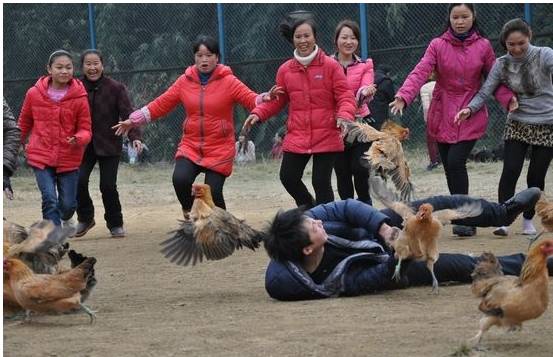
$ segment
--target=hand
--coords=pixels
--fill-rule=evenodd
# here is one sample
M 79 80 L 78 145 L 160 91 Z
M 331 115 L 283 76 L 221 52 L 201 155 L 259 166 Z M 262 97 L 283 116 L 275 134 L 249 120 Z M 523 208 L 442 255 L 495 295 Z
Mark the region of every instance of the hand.
M 508 105 L 508 111 L 511 112 L 512 112 L 518 109 L 519 107 L 518 100 L 516 96 L 514 94 L 510 101 Z
M 71 145 L 73 145 L 77 144 L 77 140 L 75 136 L 70 136 L 66 138 L 66 142 Z
M 260 120 L 260 118 L 255 114 L 250 114 L 246 119 L 243 126 L 241 130 L 241 135 L 246 135 L 250 130 L 252 126 Z
M 283 88 L 279 86 L 275 85 L 269 90 L 269 92 L 264 95 L 262 99 L 263 102 L 268 102 L 275 99 L 276 99 L 278 102 L 279 98 L 278 96 L 283 94 L 285 93 Z
M 14 196 L 13 191 L 11 185 L 10 177 L 5 175 L 3 177 L 3 189 L 5 197 L 10 200 L 13 200 Z
M 391 107 L 391 112 L 393 115 L 397 115 L 399 113 L 400 116 L 403 115 L 403 108 L 404 110 L 406 104 L 404 100 L 400 97 L 396 97 L 394 101 L 389 104 L 390 109 Z
M 337 118 L 336 121 L 337 122 L 336 125 L 337 128 L 340 128 L 340 135 L 342 139 L 347 135 L 348 129 L 348 125 L 349 121 L 342 118 Z
M 462 121 L 463 121 L 467 120 L 470 116 L 471 115 L 471 111 L 469 108 L 465 108 L 463 109 L 457 113 L 454 119 L 454 123 L 458 125 L 460 125 Z
M 371 85 L 365 87 L 362 91 L 363 96 L 367 97 L 374 96 L 374 93 L 375 95 L 377 89 L 375 84 L 371 84 Z
M 134 140 L 132 143 L 133 147 L 136 151 L 139 156 L 141 154 L 143 150 L 143 146 L 141 141 L 139 140 Z
M 134 125 L 131 120 L 132 119 L 128 119 L 123 121 L 118 121 L 120 122 L 111 128 L 115 130 L 115 135 L 119 136 L 123 135 L 127 135 L 130 130 L 134 127 Z

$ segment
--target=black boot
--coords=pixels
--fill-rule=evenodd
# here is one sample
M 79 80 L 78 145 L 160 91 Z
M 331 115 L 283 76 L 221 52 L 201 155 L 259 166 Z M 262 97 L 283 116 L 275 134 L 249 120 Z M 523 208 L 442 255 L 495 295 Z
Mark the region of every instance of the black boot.
M 506 226 L 510 225 L 518 216 L 521 213 L 525 211 L 534 207 L 539 198 L 541 194 L 541 189 L 534 187 L 523 190 L 516 194 L 511 198 L 502 204 L 506 209 Z
M 458 225 L 454 225 L 452 230 L 453 234 L 454 234 L 461 237 L 467 237 L 476 235 L 476 227 L 470 226 Z

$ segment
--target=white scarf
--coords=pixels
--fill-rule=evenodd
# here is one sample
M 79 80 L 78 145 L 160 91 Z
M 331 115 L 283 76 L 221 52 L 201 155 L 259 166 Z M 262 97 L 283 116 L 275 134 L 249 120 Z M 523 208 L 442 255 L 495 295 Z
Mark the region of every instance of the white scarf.
M 302 65 L 307 66 L 310 64 L 317 54 L 319 49 L 317 45 L 315 45 L 315 48 L 313 52 L 307 56 L 306 57 L 302 57 L 298 55 L 297 49 L 294 50 L 294 56 L 296 60 L 302 64 Z

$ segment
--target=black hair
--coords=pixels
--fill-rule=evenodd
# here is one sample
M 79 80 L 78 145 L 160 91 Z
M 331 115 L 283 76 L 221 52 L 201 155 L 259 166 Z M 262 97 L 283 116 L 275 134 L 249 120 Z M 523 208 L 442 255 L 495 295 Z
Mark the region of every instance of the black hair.
M 86 56 L 90 54 L 94 54 L 98 56 L 102 65 L 104 64 L 103 59 L 102 53 L 99 50 L 95 49 L 88 49 L 81 53 L 80 61 L 81 67 L 83 66 L 84 62 Z
M 68 51 L 59 49 L 61 50 L 57 50 L 51 53 L 48 60 L 48 67 L 52 67 L 51 66 L 56 58 L 64 56 L 68 57 L 71 61 L 73 61 L 73 57 Z
M 337 25 L 337 26 L 335 30 L 334 43 L 337 48 L 337 43 L 340 33 L 344 27 L 350 28 L 352 31 L 354 35 L 359 42 L 361 41 L 360 34 L 360 29 L 358 24 L 354 21 L 347 19 L 342 21 Z M 359 50 L 360 46 L 358 46 L 355 52 L 359 52 Z
M 264 241 L 264 246 L 269 256 L 276 261 L 283 261 L 300 262 L 303 258 L 303 248 L 311 244 L 309 234 L 303 225 L 306 218 L 304 215 L 304 208 L 300 207 L 286 211 L 279 211 L 268 228 L 266 237 Z
M 391 66 L 390 66 L 386 64 L 380 64 L 378 65 L 377 65 L 376 69 L 382 72 L 387 75 L 389 75 L 390 74 L 392 70 Z
M 511 20 L 504 24 L 500 33 L 499 37 L 499 41 L 502 47 L 507 50 L 506 44 L 506 40 L 509 35 L 514 32 L 520 32 L 524 35 L 530 38 L 532 33 L 529 24 L 521 18 L 516 18 Z
M 206 35 L 199 35 L 194 42 L 192 46 L 193 51 L 193 55 L 194 54 L 198 51 L 200 46 L 203 45 L 212 53 L 218 56 L 220 56 L 219 47 L 218 41 L 214 38 L 210 36 Z
M 483 37 L 486 37 L 485 32 L 480 29 L 477 18 L 474 4 L 470 3 L 458 3 L 454 4 L 449 4 L 447 11 L 446 25 L 445 30 L 446 28 L 446 32 L 449 28 L 451 28 L 450 20 L 450 16 L 452 11 L 455 7 L 464 5 L 465 6 L 470 10 L 473 16 L 473 23 L 472 27 L 469 31 L 473 30 Z
M 313 32 L 315 39 L 317 38 L 317 27 L 312 13 L 308 11 L 298 10 L 287 14 L 280 24 L 279 29 L 280 34 L 288 41 L 293 44 L 293 39 L 295 30 L 300 26 L 304 24 L 308 24 L 311 28 Z

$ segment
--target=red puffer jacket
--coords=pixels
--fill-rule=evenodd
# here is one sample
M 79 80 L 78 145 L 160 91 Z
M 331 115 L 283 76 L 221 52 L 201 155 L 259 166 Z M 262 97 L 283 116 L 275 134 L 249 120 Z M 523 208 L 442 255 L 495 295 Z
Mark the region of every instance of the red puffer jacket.
M 344 150 L 344 146 L 336 120 L 338 118 L 353 120 L 356 110 L 356 105 L 353 93 L 349 86 L 343 70 L 338 62 L 326 55 L 323 51 L 319 49 L 319 53 L 306 68 L 294 58 L 289 60 L 279 67 L 276 78 L 276 84 L 284 89 L 285 93 L 276 100 L 258 105 L 252 112 L 264 121 L 276 114 L 289 102 L 289 113 L 287 123 L 287 133 L 283 142 L 283 151 L 304 154 L 309 154 L 327 152 L 340 152 Z
M 43 76 L 27 91 L 18 123 L 21 130 L 21 140 L 23 144 L 30 132 L 29 142 L 26 148 L 27 161 L 29 165 L 41 169 L 52 166 L 59 173 L 75 170 L 80 166 L 86 146 L 91 141 L 91 119 L 86 91 L 82 83 L 76 78 L 71 80 L 67 93 L 60 102 L 55 102 L 49 98 L 47 93 L 49 84 L 51 80 L 51 76 Z M 70 144 L 65 141 L 71 136 L 75 136 L 77 144 Z
M 213 72 L 207 84 L 203 87 L 200 83 L 198 70 L 194 65 L 187 68 L 184 74 L 162 95 L 147 105 L 152 119 L 162 117 L 174 109 L 179 103 L 183 104 L 185 111 L 185 119 L 183 123 L 183 136 L 180 142 L 175 157 L 185 157 L 198 165 L 226 176 L 231 175 L 235 153 L 235 136 L 233 114 L 233 105 L 238 102 L 248 110 L 255 108 L 257 94 L 252 91 L 235 76 L 230 68 L 219 64 Z

